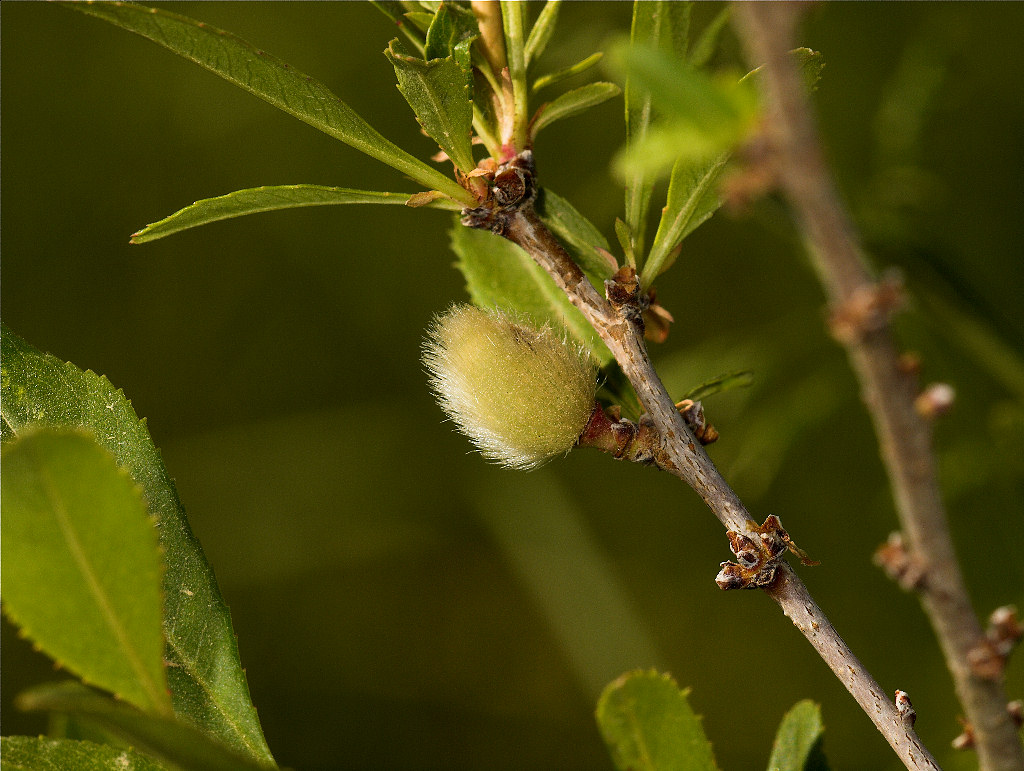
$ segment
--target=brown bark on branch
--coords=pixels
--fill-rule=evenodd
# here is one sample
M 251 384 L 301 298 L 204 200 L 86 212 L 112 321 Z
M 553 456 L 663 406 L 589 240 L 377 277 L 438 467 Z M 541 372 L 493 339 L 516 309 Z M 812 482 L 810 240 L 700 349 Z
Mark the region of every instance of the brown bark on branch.
M 941 646 L 960 701 L 973 732 L 981 768 L 990 771 L 1019 771 L 1024 768 L 1024 752 L 1008 711 L 1001 666 L 984 671 L 975 664 L 986 649 L 983 631 L 970 601 L 955 554 L 938 485 L 929 426 L 915 408 L 916 383 L 906 374 L 888 325 L 888 312 L 894 306 L 892 284 L 876 283 L 867 269 L 857 237 L 826 168 L 811 110 L 800 75 L 786 53 L 795 46 L 794 30 L 800 7 L 789 3 L 738 3 L 734 5 L 735 20 L 752 65 L 763 65 L 759 78 L 768 111 L 766 131 L 779 184 L 790 203 L 806 238 L 817 273 L 829 296 L 836 338 L 846 347 L 879 439 L 909 554 L 921 573 L 917 586 L 921 601 Z
M 802 581 L 781 558 L 790 542 L 784 530 L 755 527 L 752 516 L 718 471 L 684 421 L 649 360 L 643 335 L 642 306 L 635 274 L 626 269 L 606 284 L 607 299 L 599 293 L 537 215 L 532 207 L 535 194 L 532 154 L 528 151 L 514 159 L 496 175 L 492 201 L 477 209 L 463 211 L 463 225 L 492 230 L 520 246 L 542 267 L 595 328 L 634 387 L 650 422 L 660 434 L 661 442 L 654 463 L 684 480 L 697 492 L 729 532 L 731 546 L 739 559 L 736 574 L 720 575 L 719 584 L 725 588 L 733 577 L 745 581 L 736 585 L 762 587 L 775 600 L 845 686 L 909 769 L 939 769 L 938 765 L 916 735 L 909 722 L 848 647 L 810 595 Z

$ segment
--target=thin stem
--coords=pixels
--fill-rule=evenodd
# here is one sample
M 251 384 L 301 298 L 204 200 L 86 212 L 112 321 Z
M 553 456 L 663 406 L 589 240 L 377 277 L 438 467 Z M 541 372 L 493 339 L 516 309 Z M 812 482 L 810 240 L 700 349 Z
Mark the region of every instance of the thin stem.
M 483 74 L 491 89 L 491 103 L 500 137 L 489 140 L 486 147 L 492 158 L 502 161 L 506 156 L 502 146 L 508 142 L 512 132 L 511 95 L 506 91 L 503 73 L 507 68 L 507 63 L 504 39 L 505 35 L 500 4 L 498 0 L 472 0 L 471 5 L 481 34 L 475 46 L 484 60 L 476 68 Z M 480 108 L 474 106 L 475 113 Z
M 523 5 L 519 2 L 502 0 L 501 9 L 505 33 L 507 59 L 513 97 L 513 127 L 512 144 L 516 153 L 527 148 L 529 119 L 525 56 L 524 52 L 525 40 L 523 16 Z
M 478 23 L 480 34 L 480 40 L 478 44 L 490 66 L 491 78 L 491 84 L 500 95 L 500 90 L 493 80 L 494 75 L 500 75 L 501 71 L 507 66 L 504 42 L 504 32 L 500 6 L 497 0 L 472 0 L 471 6 Z
M 617 307 L 599 294 L 533 210 L 532 197 L 528 192 L 522 204 L 498 210 L 465 212 L 463 221 L 470 226 L 491 228 L 524 249 L 542 267 L 595 328 L 634 387 L 650 422 L 660 435 L 662 444 L 656 451 L 656 464 L 681 478 L 697 491 L 715 515 L 730 530 L 748 534 L 752 517 L 693 436 L 654 369 L 647 354 L 639 313 L 628 307 Z M 872 676 L 850 651 L 799 578 L 784 562 L 766 590 L 848 689 L 909 769 L 939 769 L 938 765 Z M 532 175 L 519 173 L 526 181 L 525 189 L 532 187 Z
M 911 551 L 925 571 L 920 588 L 921 602 L 939 641 L 968 721 L 972 726 L 981 767 L 987 771 L 1024 769 L 1024 752 L 1007 710 L 1002 674 L 983 676 L 973 673 L 969 664 L 971 652 L 984 650 L 984 635 L 965 587 L 948 528 L 937 477 L 928 423 L 914 410 L 915 386 L 901 369 L 898 351 L 884 314 L 850 334 L 841 335 L 881 444 L 882 456 L 893 488 L 898 516 Z M 776 157 L 779 182 L 803 228 L 818 276 L 828 292 L 835 319 L 864 298 L 881 291 L 868 271 L 854 229 L 827 172 L 810 106 L 798 72 L 785 53 L 794 47 L 797 9 L 784 3 L 737 3 L 734 9 L 739 31 L 752 62 L 764 65 L 760 79 L 769 117 L 768 131 Z

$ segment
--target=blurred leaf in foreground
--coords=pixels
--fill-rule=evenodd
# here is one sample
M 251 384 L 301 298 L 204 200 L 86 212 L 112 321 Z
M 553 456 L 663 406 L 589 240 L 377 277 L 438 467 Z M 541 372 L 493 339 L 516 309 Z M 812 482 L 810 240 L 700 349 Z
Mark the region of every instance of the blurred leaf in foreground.
M 821 750 L 821 745 L 824 728 L 821 718 L 819 705 L 808 699 L 799 702 L 785 714 L 777 732 L 768 766 L 768 771 L 828 771 L 828 765 Z
M 599 727 L 616 765 L 622 771 L 718 771 L 711 746 L 703 730 L 700 719 L 689 706 L 685 690 L 680 690 L 671 676 L 653 671 L 633 671 L 607 686 L 598 703 L 597 716 Z
M 662 119 L 650 127 L 645 136 L 627 147 L 616 163 L 620 175 L 627 179 L 637 174 L 656 176 L 665 174 L 680 157 L 696 163 L 709 160 L 736 147 L 753 127 L 759 107 L 753 81 L 728 73 L 712 75 L 692 67 L 668 52 L 650 47 L 621 45 L 614 48 L 609 57 L 611 65 L 650 93 L 654 112 Z

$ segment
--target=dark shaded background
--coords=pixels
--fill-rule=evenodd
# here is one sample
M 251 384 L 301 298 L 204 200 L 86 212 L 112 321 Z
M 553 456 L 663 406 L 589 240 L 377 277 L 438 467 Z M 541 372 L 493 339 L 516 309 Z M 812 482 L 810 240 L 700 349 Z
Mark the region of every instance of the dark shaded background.
M 602 685 L 630 667 L 657 665 L 691 688 L 723 769 L 763 768 L 775 726 L 791 703 L 808 696 L 823 704 L 827 751 L 836 769 L 897 768 L 889 749 L 789 622 L 760 593 L 721 593 L 711 580 L 728 552 L 721 528 L 691 491 L 669 476 L 582 451 L 530 475 L 489 468 L 448 425 L 428 395 L 418 358 L 422 331 L 432 315 L 466 296 L 447 247 L 449 216 L 435 211 L 338 207 L 267 214 L 213 225 L 145 246 L 129 247 L 129 233 L 197 199 L 255 185 L 305 182 L 384 190 L 416 190 L 397 174 L 145 40 L 59 7 L 37 3 L 2 4 L 2 318 L 30 343 L 110 377 L 148 421 L 230 605 L 254 699 L 276 758 L 295 768 L 611 768 L 591 715 Z M 829 62 L 816 99 L 837 175 L 877 264 L 901 267 L 911 290 L 911 309 L 898 320 L 901 339 L 924 358 L 924 378 L 954 383 L 959 403 L 936 431 L 952 527 L 979 613 L 1022 599 L 1024 463 L 1024 202 L 1019 37 L 1024 17 L 1021 4 L 857 4 L 815 5 L 802 38 Z M 919 713 L 918 730 L 947 768 L 972 768 L 974 757 L 947 749 L 958 728 L 949 679 L 919 606 L 870 564 L 871 552 L 897 525 L 872 434 L 843 354 L 824 332 L 823 298 L 782 209 L 769 200 L 742 217 L 717 216 L 693 235 L 674 270 L 659 283 L 659 298 L 677 317 L 672 335 L 655 353 L 670 390 L 678 392 L 726 370 L 753 368 L 755 386 L 710 399 L 707 409 L 724 436 L 711 454 L 754 512 L 775 513 L 822 566 L 801 571 L 823 608 L 887 690 L 908 690 Z M 387 136 L 424 157 L 432 151 L 396 90 L 382 50 L 393 31 L 371 6 L 353 3 L 198 3 L 167 6 L 237 33 L 326 83 Z M 571 200 L 609 235 L 623 201 L 606 161 L 622 140 L 621 100 L 547 129 L 536 150 L 543 182 Z M 576 61 L 628 29 L 628 3 L 566 3 L 560 32 L 541 61 L 541 71 Z M 3 732 L 39 732 L 44 722 L 9 708 L 18 689 L 58 674 L 3 622 Z M 1010 671 L 1010 696 L 1024 693 L 1022 667 Z

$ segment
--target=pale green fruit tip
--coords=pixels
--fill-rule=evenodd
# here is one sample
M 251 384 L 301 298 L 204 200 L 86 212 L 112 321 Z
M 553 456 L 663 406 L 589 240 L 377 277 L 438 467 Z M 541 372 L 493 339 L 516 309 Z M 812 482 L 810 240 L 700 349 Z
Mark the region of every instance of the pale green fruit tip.
M 499 310 L 486 310 L 470 305 L 457 305 L 434 320 L 424 344 L 423 360 L 430 373 L 430 384 L 446 414 L 470 438 L 484 456 L 509 468 L 530 469 L 572 449 L 585 427 L 595 405 L 596 368 L 585 350 L 572 344 L 549 326 L 538 328 Z

